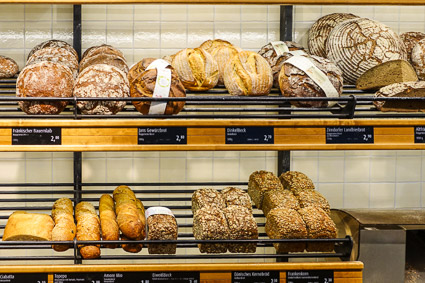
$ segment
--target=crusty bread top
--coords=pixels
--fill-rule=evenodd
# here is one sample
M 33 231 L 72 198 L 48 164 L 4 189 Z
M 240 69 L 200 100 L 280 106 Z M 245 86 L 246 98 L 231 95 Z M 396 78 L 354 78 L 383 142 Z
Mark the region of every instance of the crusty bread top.
M 4 231 L 3 241 L 27 241 L 25 240 L 34 241 L 50 241 L 52 238 L 52 230 L 54 226 L 53 219 L 49 215 L 45 214 L 33 213 L 29 213 L 22 211 L 17 211 L 10 215 Z

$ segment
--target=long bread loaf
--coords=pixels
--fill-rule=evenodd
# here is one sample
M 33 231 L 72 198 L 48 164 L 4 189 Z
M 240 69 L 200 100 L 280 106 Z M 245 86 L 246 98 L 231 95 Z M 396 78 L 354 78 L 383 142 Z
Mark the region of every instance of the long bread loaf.
M 61 198 L 56 200 L 52 208 L 52 217 L 54 221 L 55 225 L 52 231 L 52 241 L 70 241 L 74 240 L 76 232 L 76 226 L 74 221 L 73 212 L 74 210 L 72 201 L 68 198 Z M 52 245 L 52 248 L 56 251 L 65 251 L 69 249 L 69 245 Z
M 75 215 L 77 222 L 77 232 L 76 236 L 78 241 L 85 241 L 100 240 L 100 221 L 97 215 L 94 207 L 91 203 L 83 201 L 77 204 L 75 208 Z M 79 249 L 81 254 L 83 258 L 96 258 L 100 257 L 100 245 L 79 245 Z
M 122 185 L 115 189 L 113 193 L 113 197 L 115 201 L 115 213 L 116 211 L 118 225 L 121 231 L 127 238 L 136 240 L 140 238 L 143 232 L 144 226 L 140 219 L 137 207 L 137 203 L 135 195 L 131 189 L 128 186 Z
M 146 224 L 145 211 L 143 204 L 139 199 L 136 199 L 136 205 L 139 218 L 139 219 L 142 223 L 143 228 L 140 237 L 134 240 L 141 240 L 145 239 L 146 235 L 146 230 L 145 228 Z M 143 247 L 143 244 L 136 243 L 134 244 L 122 244 L 122 248 L 126 251 L 132 253 L 137 253 L 141 251 Z M 124 240 L 129 240 L 125 235 L 121 235 L 121 239 Z
M 105 240 L 119 240 L 119 229 L 118 224 L 116 218 L 115 210 L 115 206 L 113 198 L 109 194 L 105 194 L 100 197 L 99 203 L 99 212 L 101 225 L 102 239 Z M 108 245 L 105 245 L 105 247 L 110 248 L 116 248 L 118 244 L 112 244 Z

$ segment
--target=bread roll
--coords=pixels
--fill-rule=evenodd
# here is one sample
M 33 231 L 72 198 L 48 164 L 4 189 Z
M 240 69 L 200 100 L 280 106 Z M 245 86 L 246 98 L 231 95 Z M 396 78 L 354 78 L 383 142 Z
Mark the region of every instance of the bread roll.
M 13 77 L 18 73 L 19 69 L 19 67 L 17 63 L 11 58 L 5 56 L 1 56 L 0 54 L 0 78 L 9 78 Z
M 218 83 L 218 85 L 224 85 L 224 77 L 223 79 L 225 69 L 230 60 L 242 50 L 237 48 L 233 46 L 228 46 L 224 45 L 216 48 L 211 52 L 213 59 L 217 62 L 219 74 Z
M 41 62 L 26 67 L 22 70 L 17 79 L 16 88 L 16 93 L 17 97 L 72 97 L 74 81 L 72 72 L 69 68 L 61 64 L 50 62 Z M 67 101 L 19 101 L 18 104 L 23 111 L 28 114 L 58 114 L 63 111 L 68 103 Z
M 80 73 L 75 83 L 74 96 L 79 97 L 93 97 L 91 98 L 99 97 L 122 98 L 129 96 L 129 83 L 126 75 L 116 67 L 104 64 L 100 64 L 89 66 Z M 76 104 L 83 114 L 105 114 L 110 115 L 115 114 L 122 110 L 126 106 L 126 101 L 97 101 L 80 101 Z
M 403 42 L 406 49 L 407 57 L 407 58 L 409 62 L 412 62 L 411 58 L 411 54 L 414 47 L 420 40 L 425 39 L 425 33 L 419 32 L 407 32 L 400 34 L 400 37 Z
M 272 74 L 270 66 L 264 58 L 256 53 L 251 51 L 242 51 L 233 57 L 226 66 L 223 78 L 224 78 L 224 84 L 231 95 L 248 96 L 259 96 L 268 95 L 271 89 L 273 82 Z
M 425 81 L 420 81 L 416 82 L 410 82 L 398 83 L 392 84 L 382 88 L 375 93 L 375 98 L 388 97 L 425 97 Z M 422 101 L 408 100 L 386 101 L 381 101 L 377 100 L 373 102 L 377 109 L 384 112 L 392 111 L 409 112 L 425 112 L 425 104 L 422 99 Z
M 406 60 L 407 56 L 405 47 L 399 36 L 387 26 L 379 22 L 364 18 L 359 18 L 348 20 L 341 23 L 334 28 L 330 34 L 326 45 L 327 57 L 332 61 L 342 70 L 345 84 L 355 84 L 356 80 L 367 70 L 381 63 L 392 60 L 402 59 Z
M 233 187 L 227 187 L 220 191 L 226 205 L 226 207 L 233 205 L 245 207 L 246 208 L 250 211 L 252 211 L 252 206 L 251 199 L 247 192 L 239 188 Z
M 326 46 L 329 35 L 333 29 L 339 24 L 347 20 L 352 19 L 358 18 L 358 16 L 348 13 L 333 13 L 324 16 L 320 18 L 313 24 L 309 30 L 308 37 L 308 47 L 310 54 L 326 58 Z
M 125 58 L 114 54 L 101 53 L 91 56 L 87 56 L 83 59 L 81 61 L 79 65 L 79 72 L 81 72 L 88 67 L 93 65 L 100 64 L 104 64 L 116 67 L 117 68 L 126 74 L 127 74 L 129 70 L 128 67 L 127 62 Z
M 269 190 L 276 189 L 283 190 L 283 187 L 278 178 L 271 172 L 262 170 L 260 171 L 256 171 L 251 174 L 249 178 L 248 187 L 248 193 L 253 201 L 257 208 L 262 209 L 262 204 L 265 192 Z
M 57 47 L 46 47 L 33 53 L 28 59 L 26 65 L 30 65 L 41 62 L 46 61 L 63 64 L 71 69 L 74 78 L 78 77 L 78 61 L 72 52 L 66 49 Z
M 54 222 L 50 216 L 46 214 L 33 213 L 29 213 L 22 211 L 17 211 L 12 213 L 9 217 L 5 227 L 3 236 L 2 241 L 48 241 L 52 240 L 52 231 L 54 226 Z
M 100 241 L 100 221 L 98 216 L 93 205 L 88 202 L 82 201 L 75 206 L 75 215 L 77 223 L 77 232 L 76 237 L 78 241 Z M 100 245 L 78 245 L 80 253 L 83 258 L 88 259 L 96 258 L 100 257 Z
M 284 208 L 296 210 L 300 209 L 300 205 L 297 199 L 291 191 L 287 190 L 276 189 L 272 189 L 265 192 L 262 206 L 262 210 L 266 218 L 268 214 L 272 209 L 279 208 Z
M 52 231 L 52 241 L 73 241 L 75 237 L 76 233 L 76 227 L 73 215 L 74 210 L 72 201 L 68 198 L 61 198 L 56 200 L 52 208 L 52 217 L 54 221 L 55 225 Z M 52 245 L 52 248 L 56 251 L 66 251 L 71 245 L 62 245 Z
M 167 208 L 163 207 L 151 207 L 146 211 L 146 215 L 148 231 L 147 240 L 177 240 L 178 235 L 178 231 L 177 222 L 171 210 Z M 175 254 L 177 245 L 175 243 L 171 244 L 167 244 L 148 244 L 148 250 L 149 254 Z
M 180 51 L 175 55 L 172 61 L 172 66 L 176 71 L 184 87 L 189 90 L 196 91 L 204 91 L 213 88 L 218 83 L 218 67 L 217 63 L 208 52 L 200 48 L 191 49 L 187 48 Z
M 115 55 L 120 57 L 125 58 L 123 53 L 118 49 L 110 45 L 105 44 L 101 44 L 103 45 L 93 46 L 89 48 L 84 52 L 82 56 L 81 61 L 87 57 L 96 56 L 94 55 L 102 54 L 106 54 Z
M 232 44 L 228 41 L 220 39 L 215 39 L 213 40 L 208 40 L 202 43 L 199 48 L 203 49 L 209 53 L 212 54 L 215 49 L 224 46 L 232 46 Z
M 304 51 L 304 47 L 297 43 L 292 41 L 274 41 L 276 42 L 271 42 L 262 47 L 258 53 L 260 55 L 266 59 L 266 60 L 272 68 L 275 66 L 279 57 L 290 51 L 297 51 L 301 50 Z
M 174 69 L 164 60 L 153 61 L 146 67 L 144 66 L 146 61 L 143 60 L 135 65 L 130 72 L 128 77 L 131 79 L 130 88 L 130 93 L 131 97 L 168 97 L 185 97 L 186 93 L 185 89 Z M 167 115 L 178 114 L 183 108 L 185 104 L 185 101 L 152 102 L 152 101 L 132 101 L 133 104 L 138 111 L 145 115 L 152 114 L 163 114 Z M 153 67 L 157 64 L 162 64 L 157 68 Z M 162 80 L 158 81 L 158 73 L 161 79 Z M 146 71 L 140 72 L 144 67 Z M 159 86 L 163 86 L 164 90 Z
M 339 68 L 329 60 L 327 59 L 315 56 L 293 56 L 284 62 L 278 77 L 279 86 L 283 96 L 290 97 L 338 97 L 342 94 L 343 83 L 342 74 Z M 291 104 L 298 107 L 329 107 L 336 103 L 335 102 L 329 101 L 322 101 L 304 100 L 302 101 L 290 101 Z
M 143 229 L 141 235 L 136 239 L 134 240 L 144 240 L 146 236 L 146 229 L 145 231 L 146 224 L 145 211 L 144 207 L 142 203 L 139 199 L 136 199 L 136 205 L 138 213 L 139 220 L 141 221 Z M 126 251 L 132 253 L 137 253 L 141 251 L 143 247 L 143 244 L 137 243 L 133 243 L 135 244 L 122 244 L 122 248 Z M 124 240 L 130 240 L 125 235 L 121 235 L 121 239 Z
M 297 195 L 300 190 L 314 190 L 315 188 L 313 181 L 305 174 L 301 172 L 295 171 L 289 171 L 282 173 L 279 177 L 279 179 L 285 189 L 289 190 L 296 195 Z
M 222 210 L 215 207 L 204 207 L 197 210 L 194 216 L 193 221 L 193 233 L 196 240 L 225 240 L 229 239 L 229 229 L 227 221 L 224 214 Z M 226 253 L 228 244 L 226 243 L 203 243 L 198 245 L 199 249 L 201 253 Z
M 137 240 L 135 239 L 140 239 L 145 228 L 143 224 L 140 219 L 139 214 L 136 203 L 136 198 L 132 190 L 127 186 L 121 185 L 115 189 L 113 193 L 113 197 L 115 201 L 115 210 L 116 212 L 118 225 L 121 231 L 127 238 Z
M 102 240 L 110 241 L 114 241 L 119 240 L 119 229 L 118 224 L 116 218 L 114 201 L 110 195 L 105 194 L 100 197 L 99 204 L 99 213 L 101 226 L 102 236 Z M 118 244 L 112 244 L 108 245 L 105 245 L 105 247 L 110 248 L 116 248 Z
M 77 61 L 79 60 L 78 55 L 78 54 L 74 48 L 71 45 L 64 41 L 60 40 L 47 40 L 49 41 L 45 41 L 37 45 L 30 51 L 28 55 L 27 60 L 36 52 L 44 48 L 54 47 L 59 48 L 65 49 L 71 52 L 74 56 Z
M 214 189 L 210 188 L 202 188 L 204 189 L 199 189 L 195 191 L 192 195 L 191 202 L 192 200 L 192 211 L 193 215 L 195 215 L 197 210 L 198 210 L 204 207 L 212 207 L 216 208 L 220 210 L 224 209 L 226 206 L 223 196 L 220 192 Z

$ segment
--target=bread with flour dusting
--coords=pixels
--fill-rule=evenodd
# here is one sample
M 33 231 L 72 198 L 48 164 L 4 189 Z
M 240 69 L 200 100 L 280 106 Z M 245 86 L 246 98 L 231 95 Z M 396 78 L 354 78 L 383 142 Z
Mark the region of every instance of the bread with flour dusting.
M 78 54 L 74 48 L 71 45 L 64 41 L 60 40 L 47 40 L 35 46 L 29 53 L 27 60 L 37 51 L 44 48 L 54 47 L 59 48 L 65 49 L 69 51 L 74 55 L 76 60 L 78 61 L 79 59 Z
M 75 79 L 78 75 L 78 68 L 79 64 L 76 58 L 73 53 L 66 49 L 57 47 L 45 47 L 35 52 L 28 58 L 27 62 L 27 66 L 36 63 L 44 61 L 48 61 L 62 64 L 70 68 L 73 73 Z

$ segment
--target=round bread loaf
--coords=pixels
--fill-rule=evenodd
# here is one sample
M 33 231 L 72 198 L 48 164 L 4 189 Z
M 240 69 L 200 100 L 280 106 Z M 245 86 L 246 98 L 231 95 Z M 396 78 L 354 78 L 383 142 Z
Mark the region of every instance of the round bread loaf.
M 272 74 L 270 66 L 264 58 L 255 52 L 249 51 L 242 51 L 233 57 L 226 66 L 224 74 L 224 82 L 227 89 L 231 95 L 259 96 L 268 95 L 271 89 L 273 82 Z
M 265 58 L 272 68 L 276 65 L 278 58 L 279 58 L 283 55 L 289 51 L 304 50 L 304 47 L 299 44 L 295 42 L 289 41 L 277 41 L 275 42 L 271 42 L 262 47 L 258 53 L 260 55 Z
M 87 67 L 80 73 L 75 83 L 74 96 L 79 97 L 100 97 L 121 98 L 129 96 L 129 84 L 126 75 L 120 70 L 114 66 L 103 64 L 95 64 Z M 122 110 L 126 106 L 126 101 L 80 101 L 76 104 L 83 114 L 115 114 Z
M 308 34 L 308 47 L 310 54 L 322 57 L 326 57 L 326 46 L 329 35 L 333 29 L 335 27 L 342 22 L 351 19 L 358 18 L 358 16 L 348 13 L 333 13 L 324 16 L 318 19 L 311 27 Z
M 155 93 L 156 86 L 158 82 L 158 72 L 157 68 L 145 69 L 150 65 L 146 66 L 144 71 L 135 78 L 131 78 L 130 89 L 130 97 L 152 97 L 156 96 Z M 171 70 L 171 84 L 168 96 L 171 97 L 185 97 L 186 95 L 185 89 L 178 76 L 172 67 L 169 64 L 166 68 Z M 185 102 L 183 101 L 169 101 L 167 102 L 161 102 L 167 105 L 166 106 L 163 114 L 168 115 L 177 114 L 183 109 Z M 152 103 L 151 101 L 133 101 L 133 104 L 138 111 L 145 115 L 149 114 Z M 134 68 L 141 71 L 144 67 L 144 64 L 150 60 L 142 60 L 135 66 L 140 65 L 140 68 Z M 134 75 L 137 71 L 135 69 L 133 73 Z M 161 79 L 167 79 L 166 77 Z
M 209 53 L 211 54 L 213 51 L 215 49 L 222 46 L 231 46 L 233 45 L 229 42 L 225 40 L 219 39 L 216 39 L 212 40 L 208 40 L 202 43 L 199 47 L 199 48 L 203 49 Z
M 57 47 L 45 47 L 34 52 L 31 56 L 27 61 L 27 66 L 36 63 L 44 61 L 48 61 L 65 65 L 70 68 L 73 73 L 75 79 L 78 75 L 78 61 L 75 57 L 74 54 L 66 49 Z
M 271 66 L 273 79 L 273 86 L 279 88 L 279 80 L 278 80 L 280 72 L 285 61 L 292 57 L 293 55 L 293 54 L 288 52 L 275 58 L 275 62 L 273 66 Z M 306 53 L 304 53 L 303 56 L 310 56 Z
M 194 91 L 204 91 L 213 88 L 218 83 L 218 67 L 217 63 L 209 53 L 203 49 L 199 48 L 192 49 L 188 48 L 180 51 L 176 54 L 172 61 L 172 66 L 176 71 L 185 88 Z
M 219 72 L 218 85 L 224 85 L 224 70 L 227 65 L 227 63 L 239 52 L 243 50 L 237 48 L 233 46 L 228 46 L 224 45 L 218 47 L 213 50 L 211 54 L 213 58 L 217 63 Z
M 16 93 L 17 97 L 72 97 L 74 80 L 71 70 L 66 65 L 45 61 L 27 66 L 22 70 L 17 79 L 16 88 Z M 59 114 L 65 108 L 68 103 L 67 101 L 19 101 L 18 104 L 23 111 L 28 114 Z
M 58 40 L 48 40 L 37 45 L 31 50 L 27 58 L 28 59 L 37 51 L 44 48 L 53 47 L 61 48 L 65 49 L 69 51 L 74 55 L 76 60 L 79 61 L 78 54 L 74 48 L 71 45 L 64 41 Z
M 300 60 L 306 58 L 312 62 L 318 72 L 325 74 L 330 83 L 334 90 L 332 90 L 334 95 L 330 92 L 326 93 L 312 77 L 308 74 L 288 61 L 284 62 L 278 77 L 280 89 L 283 95 L 287 97 L 320 97 L 337 96 L 339 97 L 342 92 L 343 82 L 342 73 L 338 67 L 328 59 L 316 56 L 295 56 L 290 58 Z M 291 104 L 298 107 L 326 107 L 330 105 L 328 101 L 291 101 Z
M 425 79 L 425 39 L 422 39 L 414 46 L 412 50 L 411 55 L 412 64 L 420 81 Z
M 404 45 L 399 36 L 395 33 L 387 26 L 379 22 L 364 18 L 355 19 L 344 21 L 333 29 L 329 36 L 326 47 L 327 53 L 327 58 L 336 63 L 338 67 L 342 70 L 345 83 L 354 84 L 359 77 L 367 70 L 381 63 L 392 60 L 401 59 L 407 60 L 407 55 Z
M 411 57 L 412 51 L 415 45 L 421 40 L 425 38 L 425 33 L 419 32 L 406 32 L 399 35 L 404 44 L 406 49 L 408 61 L 412 62 Z
M 120 57 L 125 58 L 123 53 L 118 49 L 110 45 L 104 44 L 97 46 L 93 46 L 87 49 L 83 54 L 81 60 L 85 59 L 84 58 L 93 56 L 99 54 L 107 54 L 116 55 Z
M 19 67 L 17 63 L 12 59 L 11 58 L 0 55 L 0 78 L 9 78 L 13 77 L 18 73 L 19 69 Z
M 91 56 L 85 56 L 80 62 L 79 68 L 79 72 L 81 72 L 86 68 L 89 66 L 99 64 L 105 64 L 117 67 L 119 69 L 126 74 L 127 74 L 129 70 L 127 64 L 127 62 L 125 58 L 114 54 L 103 53 L 99 53 Z
M 142 60 L 134 64 L 130 69 L 127 75 L 128 79 L 130 84 L 132 84 L 134 80 L 138 78 L 147 68 L 152 62 L 156 60 L 155 58 L 143 58 Z

